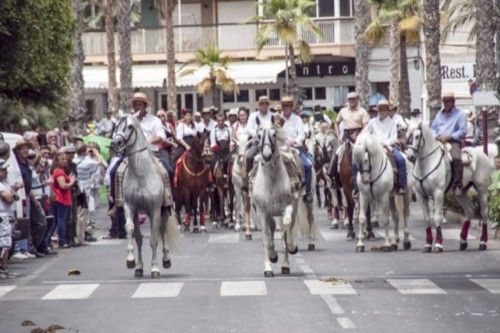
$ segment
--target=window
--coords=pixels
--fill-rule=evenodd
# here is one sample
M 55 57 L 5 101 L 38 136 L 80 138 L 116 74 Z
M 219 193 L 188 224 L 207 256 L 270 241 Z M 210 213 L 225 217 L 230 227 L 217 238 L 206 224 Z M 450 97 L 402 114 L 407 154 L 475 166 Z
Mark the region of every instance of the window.
M 222 94 L 223 98 L 223 102 L 226 103 L 231 103 L 235 102 L 234 92 L 223 92 Z
M 193 94 L 185 94 L 184 97 L 184 102 L 185 100 L 184 107 L 188 109 L 193 110 Z
M 318 10 L 318 16 L 321 17 L 329 17 L 334 16 L 334 0 L 317 0 Z M 345 1 L 340 1 L 343 2 L 347 2 L 347 0 L 343 0 Z
M 165 111 L 167 108 L 167 95 L 165 94 L 161 94 L 161 109 L 162 107 Z
M 279 101 L 281 100 L 280 93 L 280 89 L 270 89 L 269 92 L 269 96 L 270 100 L 275 101 Z
M 255 100 L 258 101 L 259 97 L 267 95 L 267 89 L 258 89 L 256 90 L 255 91 Z
M 179 118 L 182 105 L 182 96 L 181 94 L 177 94 L 176 100 L 177 106 L 177 112 L 178 118 Z
M 86 118 L 87 116 L 89 120 L 91 119 L 95 119 L 95 101 L 92 99 L 88 99 L 86 100 L 85 101 L 85 106 L 87 111 Z
M 313 100 L 313 97 L 312 88 L 303 88 L 303 95 L 305 100 Z
M 249 102 L 249 91 L 247 90 L 240 90 L 238 95 L 237 96 L 237 102 Z
M 315 100 L 326 100 L 326 88 L 324 87 L 315 87 L 314 90 Z
M 351 0 L 341 0 L 340 3 L 340 16 L 348 16 L 348 17 L 352 16 L 351 9 Z
M 197 111 L 200 111 L 201 112 L 203 108 L 204 104 L 203 97 L 202 95 L 197 95 L 196 98 L 197 107 Z

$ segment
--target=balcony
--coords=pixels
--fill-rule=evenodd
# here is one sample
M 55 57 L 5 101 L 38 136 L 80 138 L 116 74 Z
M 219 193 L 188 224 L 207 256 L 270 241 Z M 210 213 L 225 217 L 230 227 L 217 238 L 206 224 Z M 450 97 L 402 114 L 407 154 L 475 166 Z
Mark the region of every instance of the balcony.
M 217 45 L 219 49 L 230 55 L 239 55 L 249 57 L 255 56 L 255 38 L 259 29 L 259 24 L 234 24 L 179 26 L 174 27 L 176 57 L 182 57 L 191 54 L 197 50 L 211 43 Z M 335 53 L 335 47 L 347 47 L 351 50 L 354 43 L 354 22 L 352 18 L 332 18 L 328 19 L 318 19 L 314 20 L 324 35 L 321 39 L 308 32 L 303 32 L 302 37 L 311 45 L 313 54 L 317 54 L 316 50 L 323 50 L 319 54 L 330 54 Z M 137 29 L 132 31 L 131 41 L 134 60 L 161 60 L 165 58 L 166 49 L 165 44 L 165 30 L 161 28 L 149 28 L 147 29 Z M 84 32 L 83 39 L 84 50 L 87 62 L 105 61 L 106 51 L 106 37 L 104 31 L 89 32 Z M 278 50 L 282 54 L 283 46 L 278 38 L 271 38 L 264 49 L 263 53 L 267 52 L 271 55 Z M 118 50 L 118 38 L 115 34 L 115 50 Z

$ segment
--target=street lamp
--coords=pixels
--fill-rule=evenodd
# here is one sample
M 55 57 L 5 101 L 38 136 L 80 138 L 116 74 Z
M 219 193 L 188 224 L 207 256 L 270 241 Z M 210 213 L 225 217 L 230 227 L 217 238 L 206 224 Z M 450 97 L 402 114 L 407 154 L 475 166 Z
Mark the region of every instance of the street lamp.
M 487 119 L 488 115 L 487 113 L 488 107 L 496 107 L 500 106 L 500 102 L 496 96 L 496 91 L 477 91 L 472 94 L 473 103 L 476 108 L 481 107 L 482 122 L 483 132 L 483 149 L 486 155 L 488 152 L 488 121 Z

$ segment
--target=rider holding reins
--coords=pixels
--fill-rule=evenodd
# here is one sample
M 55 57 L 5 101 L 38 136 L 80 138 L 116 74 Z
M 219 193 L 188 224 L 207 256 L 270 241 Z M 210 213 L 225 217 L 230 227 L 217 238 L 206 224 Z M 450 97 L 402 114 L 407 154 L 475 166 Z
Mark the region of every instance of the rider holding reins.
M 214 129 L 210 131 L 210 147 L 214 154 L 222 159 L 223 167 L 224 178 L 227 179 L 228 175 L 228 166 L 230 154 L 229 150 L 229 146 L 231 137 L 231 133 L 230 128 L 225 122 L 225 118 L 223 113 L 219 113 L 216 117 L 217 124 Z M 215 170 L 214 170 L 217 159 L 213 158 L 211 162 L 212 172 L 213 174 Z

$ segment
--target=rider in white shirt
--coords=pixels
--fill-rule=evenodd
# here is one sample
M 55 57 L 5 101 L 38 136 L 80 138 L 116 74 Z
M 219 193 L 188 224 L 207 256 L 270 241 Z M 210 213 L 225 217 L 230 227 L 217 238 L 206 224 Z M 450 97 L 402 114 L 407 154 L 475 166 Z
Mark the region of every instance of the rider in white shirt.
M 393 106 L 389 111 L 389 116 L 395 121 L 398 130 L 406 130 L 408 126 L 406 122 L 402 116 L 398 113 L 397 114 L 398 108 L 397 106 Z
M 394 118 L 389 117 L 389 104 L 385 99 L 378 102 L 378 116 L 371 119 L 365 129 L 367 131 L 379 139 L 385 148 L 392 153 L 398 170 L 398 188 L 399 194 L 403 194 L 405 191 L 407 182 L 406 161 L 405 159 L 399 150 L 397 145 L 398 139 L 398 126 Z
M 98 133 L 99 135 L 107 137 L 111 137 L 116 122 L 116 118 L 112 117 L 112 113 L 110 110 L 106 111 L 105 116 L 97 125 Z
M 226 176 L 228 172 L 228 164 L 230 156 L 229 146 L 231 138 L 231 131 L 230 127 L 226 125 L 225 121 L 225 117 L 223 113 L 219 113 L 217 116 L 217 125 L 210 133 L 210 145 L 211 149 L 218 158 L 213 158 L 211 164 L 213 173 L 214 168 L 217 161 L 220 157 L 222 159 L 223 167 L 223 171 Z
M 217 125 L 217 122 L 215 121 L 211 118 L 212 110 L 213 109 L 207 108 L 203 108 L 202 113 L 202 119 L 201 123 L 208 132 L 212 131 Z

